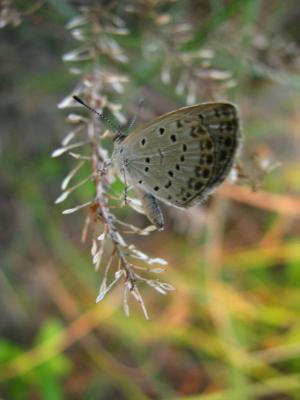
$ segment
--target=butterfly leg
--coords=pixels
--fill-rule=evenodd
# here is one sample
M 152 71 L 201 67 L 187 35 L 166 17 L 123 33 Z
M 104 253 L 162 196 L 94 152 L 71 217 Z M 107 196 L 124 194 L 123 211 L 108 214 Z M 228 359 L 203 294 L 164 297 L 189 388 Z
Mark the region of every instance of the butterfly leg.
M 124 191 L 124 204 L 127 205 L 127 201 L 128 187 L 126 179 L 126 175 L 124 167 L 122 170 L 124 181 L 125 186 Z
M 109 167 L 110 167 L 111 163 L 111 161 L 109 160 L 105 160 L 103 164 L 98 170 L 97 172 L 102 176 L 106 174 Z

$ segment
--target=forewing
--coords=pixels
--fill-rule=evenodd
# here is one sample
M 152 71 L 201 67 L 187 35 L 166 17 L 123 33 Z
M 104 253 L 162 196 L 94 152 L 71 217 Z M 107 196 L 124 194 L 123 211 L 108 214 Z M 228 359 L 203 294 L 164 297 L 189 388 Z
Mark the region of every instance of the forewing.
M 233 157 L 236 149 L 238 125 L 235 108 L 230 103 L 210 103 L 184 108 L 168 114 L 164 115 L 141 129 L 137 130 L 127 137 L 122 144 L 126 154 L 126 160 L 125 170 L 134 185 L 138 186 L 143 190 L 150 193 L 164 201 L 180 207 L 187 207 L 204 199 L 209 192 L 217 185 L 224 180 L 232 163 Z M 229 137 L 232 143 L 231 147 L 227 146 Z M 230 130 L 228 123 L 232 123 Z

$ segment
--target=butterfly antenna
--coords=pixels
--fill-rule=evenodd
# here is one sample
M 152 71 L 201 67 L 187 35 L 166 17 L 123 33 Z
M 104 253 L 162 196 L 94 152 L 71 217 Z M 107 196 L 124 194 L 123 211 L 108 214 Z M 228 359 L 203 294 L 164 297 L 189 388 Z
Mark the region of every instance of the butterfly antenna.
M 131 130 L 135 124 L 138 117 L 139 117 L 142 107 L 144 103 L 144 99 L 142 98 L 140 98 L 138 104 L 138 109 L 136 114 L 131 120 L 128 125 L 126 130 L 127 132 Z
M 121 130 L 120 126 L 118 126 L 111 121 L 105 114 L 101 113 L 100 113 L 95 109 L 94 109 L 87 104 L 81 99 L 78 96 L 74 95 L 73 97 L 77 102 L 81 104 L 89 110 L 97 115 L 99 118 L 107 127 L 112 129 L 117 135 L 117 137 L 119 137 L 124 135 L 122 131 Z

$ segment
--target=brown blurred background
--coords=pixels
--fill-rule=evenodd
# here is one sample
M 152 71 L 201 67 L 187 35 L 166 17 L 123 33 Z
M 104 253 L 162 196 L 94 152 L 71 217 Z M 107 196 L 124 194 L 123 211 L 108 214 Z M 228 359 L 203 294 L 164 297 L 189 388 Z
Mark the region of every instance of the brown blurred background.
M 299 1 L 236 0 L 170 1 L 104 2 L 36 1 L 2 1 L 0 23 L 1 151 L 0 212 L 1 263 L 0 296 L 0 394 L 7 399 L 232 399 L 300 399 L 300 238 L 300 175 L 299 152 L 300 146 Z M 226 183 L 204 206 L 181 212 L 163 207 L 167 223 L 166 231 L 145 236 L 131 236 L 130 241 L 147 254 L 168 260 L 169 265 L 162 279 L 177 288 L 165 297 L 145 286 L 140 288 L 151 319 L 146 321 L 137 303 L 131 300 L 131 317 L 125 317 L 122 307 L 122 285 L 116 286 L 100 304 L 94 306 L 102 274 L 93 270 L 90 254 L 91 241 L 82 244 L 80 240 L 85 211 L 63 216 L 63 206 L 53 204 L 60 193 L 61 182 L 73 164 L 69 157 L 54 159 L 49 156 L 70 129 L 65 120 L 68 110 L 59 110 L 56 105 L 76 87 L 82 75 L 70 74 L 70 64 L 62 60 L 63 55 L 86 43 L 78 42 L 66 24 L 79 15 L 87 15 L 117 26 L 120 18 L 128 31 L 126 35 L 112 36 L 129 60 L 125 63 L 100 56 L 100 68 L 129 77 L 125 92 L 109 91 L 105 94 L 111 102 L 125 106 L 121 111 L 127 116 L 135 112 L 137 98 L 142 94 L 146 100 L 139 123 L 191 101 L 198 102 L 224 97 L 239 104 L 243 120 L 244 146 L 241 161 L 259 189 L 254 193 L 249 182 L 232 185 Z M 89 184 L 80 188 L 68 202 L 66 208 L 92 199 L 95 187 Z M 128 222 L 146 226 L 146 218 L 126 209 L 117 212 Z M 223 72 L 223 79 L 209 78 L 209 70 Z M 183 77 L 187 70 L 196 75 L 204 71 L 206 78 Z M 177 88 L 182 78 L 187 83 L 183 92 Z M 83 65 L 83 74 L 90 68 L 88 59 Z M 266 166 L 282 164 L 269 173 Z M 189 33 L 182 36 L 182 22 Z M 104 30 L 100 35 L 110 38 L 110 32 Z

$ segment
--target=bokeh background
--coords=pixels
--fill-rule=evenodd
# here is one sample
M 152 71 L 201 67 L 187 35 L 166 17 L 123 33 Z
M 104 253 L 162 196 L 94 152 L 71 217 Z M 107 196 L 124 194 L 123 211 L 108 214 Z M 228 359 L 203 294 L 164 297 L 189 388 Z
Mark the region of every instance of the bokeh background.
M 248 399 L 300 399 L 300 393 L 300 130 L 300 79 L 299 75 L 300 1 L 259 0 L 141 1 L 5 1 L 1 2 L 0 34 L 1 178 L 0 235 L 1 239 L 0 320 L 0 392 L 3 399 L 191 399 L 207 400 Z M 116 286 L 100 304 L 94 305 L 100 283 L 101 270 L 95 273 L 91 260 L 89 239 L 83 244 L 80 238 L 86 211 L 62 216 L 63 206 L 53 204 L 60 193 L 60 183 L 73 164 L 69 157 L 51 158 L 51 154 L 70 129 L 66 121 L 67 111 L 56 106 L 71 93 L 90 66 L 88 57 L 71 65 L 64 55 L 85 44 L 85 38 L 65 26 L 82 14 L 90 17 L 84 28 L 88 33 L 92 18 L 127 31 L 122 34 L 103 29 L 97 32 L 98 38 L 106 38 L 107 52 L 98 56 L 99 68 L 128 78 L 123 93 L 118 86 L 105 92 L 109 100 L 122 106 L 122 113 L 130 117 L 135 111 L 138 98 L 143 95 L 145 102 L 138 124 L 182 105 L 221 98 L 226 98 L 239 104 L 243 121 L 244 145 L 241 161 L 247 172 L 244 182 L 226 183 L 204 206 L 181 212 L 164 207 L 166 231 L 148 236 L 130 236 L 133 243 L 148 254 L 168 260 L 169 265 L 162 277 L 177 289 L 164 296 L 145 286 L 140 287 L 150 318 L 146 320 L 138 305 L 131 299 L 131 317 L 125 317 L 122 306 L 122 285 Z M 68 201 L 67 207 L 92 199 L 95 188 L 91 182 L 77 190 Z M 118 210 L 119 215 L 130 223 L 147 226 L 146 218 L 127 209 Z M 110 57 L 113 50 L 125 57 Z

